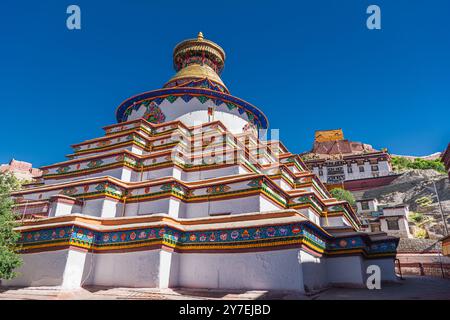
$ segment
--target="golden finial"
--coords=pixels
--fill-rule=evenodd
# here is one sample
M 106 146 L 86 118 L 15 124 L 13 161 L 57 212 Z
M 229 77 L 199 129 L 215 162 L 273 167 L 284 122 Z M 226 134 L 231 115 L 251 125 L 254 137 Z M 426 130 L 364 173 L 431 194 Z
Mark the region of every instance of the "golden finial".
M 204 39 L 203 34 L 202 32 L 199 32 L 197 38 L 198 41 L 202 41 Z

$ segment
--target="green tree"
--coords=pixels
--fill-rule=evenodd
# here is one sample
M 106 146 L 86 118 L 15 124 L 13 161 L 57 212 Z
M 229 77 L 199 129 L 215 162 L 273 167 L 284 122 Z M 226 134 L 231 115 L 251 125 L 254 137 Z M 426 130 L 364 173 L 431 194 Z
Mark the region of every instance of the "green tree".
M 0 279 L 11 279 L 18 275 L 14 271 L 17 267 L 21 266 L 22 261 L 18 253 L 18 247 L 17 242 L 20 237 L 20 233 L 14 231 L 14 227 L 19 226 L 12 208 L 13 202 L 10 196 L 11 192 L 20 189 L 20 182 L 10 173 L 0 173 Z
M 337 199 L 342 201 L 346 201 L 352 206 L 354 206 L 356 202 L 354 197 L 352 193 L 351 192 L 341 188 L 335 188 L 330 191 L 330 192 L 333 197 Z
M 419 158 L 415 158 L 413 161 L 407 158 L 394 156 L 392 158 L 392 164 L 395 171 L 398 171 L 406 169 L 418 169 L 422 170 L 429 169 L 433 169 L 441 173 L 446 173 L 445 167 L 443 163 L 438 159 L 431 160 L 427 160 Z

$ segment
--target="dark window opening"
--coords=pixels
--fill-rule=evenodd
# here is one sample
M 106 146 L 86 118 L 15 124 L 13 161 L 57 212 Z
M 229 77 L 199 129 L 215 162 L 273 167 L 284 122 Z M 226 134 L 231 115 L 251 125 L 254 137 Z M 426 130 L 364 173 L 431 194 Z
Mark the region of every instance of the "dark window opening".
M 387 220 L 387 224 L 388 230 L 399 230 L 399 227 L 398 220 Z

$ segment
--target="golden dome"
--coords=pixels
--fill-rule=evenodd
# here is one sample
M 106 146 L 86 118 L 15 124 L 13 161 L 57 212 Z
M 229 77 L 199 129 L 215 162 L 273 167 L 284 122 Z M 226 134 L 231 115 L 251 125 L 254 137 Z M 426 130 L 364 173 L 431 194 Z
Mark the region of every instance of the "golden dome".
M 190 79 L 195 78 L 202 79 L 207 78 L 224 86 L 225 86 L 223 82 L 219 76 L 214 70 L 207 66 L 197 64 L 193 64 L 183 68 L 172 77 L 169 81 L 170 82 L 181 79 L 186 78 Z
M 196 39 L 189 39 L 181 42 L 174 48 L 173 59 L 174 68 L 177 72 L 166 84 L 183 79 L 202 79 L 206 78 L 219 84 L 225 87 L 225 86 L 219 75 L 223 69 L 226 56 L 224 50 L 217 44 L 209 40 L 205 39 L 202 32 L 199 32 Z

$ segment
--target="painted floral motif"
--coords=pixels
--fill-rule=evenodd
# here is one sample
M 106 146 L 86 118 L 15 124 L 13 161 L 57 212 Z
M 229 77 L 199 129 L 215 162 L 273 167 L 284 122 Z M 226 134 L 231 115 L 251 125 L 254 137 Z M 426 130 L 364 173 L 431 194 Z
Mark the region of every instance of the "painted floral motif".
M 111 142 L 110 140 L 102 140 L 104 141 L 100 141 L 95 145 L 98 147 L 103 147 L 108 145 L 112 143 Z
M 133 157 L 125 156 L 124 155 L 124 160 L 125 162 L 130 164 L 132 165 L 139 166 L 140 162 L 134 158 Z
M 220 234 L 220 238 L 222 241 L 226 241 L 228 237 L 228 233 L 226 232 L 221 232 Z
M 248 239 L 250 236 L 249 232 L 247 231 L 249 230 L 244 230 L 241 235 L 242 238 L 244 239 Z
M 98 191 L 105 191 L 106 189 L 107 187 L 108 189 L 108 183 L 104 182 L 99 184 L 94 188 Z
M 308 183 L 312 181 L 312 177 L 301 177 L 303 178 L 299 178 L 296 182 L 296 183 L 300 183 L 300 184 L 304 183 Z
M 271 227 L 270 227 L 266 230 L 266 234 L 270 237 L 271 237 L 275 236 L 276 230 L 275 228 Z
M 103 165 L 103 161 L 100 159 L 96 159 L 98 160 L 93 160 L 89 162 L 88 161 L 87 167 L 90 168 L 95 168 L 101 166 L 102 163 Z
M 138 236 L 139 239 L 145 239 L 147 237 L 147 233 L 145 231 L 141 231 Z
M 63 166 L 61 167 L 60 167 L 55 171 L 60 174 L 68 172 L 70 170 L 70 166 Z
M 75 187 L 67 187 L 69 188 L 64 188 L 64 189 L 60 191 L 60 194 L 68 196 L 71 196 L 77 193 L 77 188 Z
M 263 184 L 263 178 L 257 178 L 252 180 L 247 184 L 247 185 L 251 187 L 261 187 Z
M 347 245 L 347 241 L 343 239 L 343 240 L 340 241 L 339 244 L 340 247 L 346 247 Z
M 216 186 L 209 187 L 206 189 L 206 193 L 209 194 L 215 194 L 222 193 L 226 192 L 231 189 L 231 187 L 226 185 L 218 185 Z
M 300 226 L 293 226 L 292 228 L 292 232 L 293 234 L 297 234 L 301 232 L 301 230 Z
M 118 194 L 118 196 L 121 192 L 116 186 L 107 182 L 102 182 L 95 187 L 96 190 L 100 192 L 105 192 L 113 194 Z
M 329 211 L 332 212 L 343 211 L 345 210 L 343 206 L 341 205 L 335 205 L 337 206 L 333 206 L 329 208 Z
M 152 101 L 147 107 L 147 109 L 144 115 L 143 116 L 144 119 L 152 123 L 161 123 L 165 121 L 166 117 L 156 103 Z
M 311 196 L 302 196 L 298 198 L 297 197 L 297 202 L 300 203 L 304 204 L 307 203 L 311 204 L 313 203 L 310 197 Z
M 161 185 L 160 190 L 165 191 L 177 191 L 183 193 L 184 193 L 185 189 L 184 187 L 179 184 L 175 182 L 172 182 L 168 183 Z
M 283 163 L 291 163 L 295 161 L 295 157 L 291 156 L 293 157 L 291 157 L 286 158 L 280 161 Z

